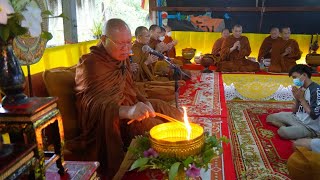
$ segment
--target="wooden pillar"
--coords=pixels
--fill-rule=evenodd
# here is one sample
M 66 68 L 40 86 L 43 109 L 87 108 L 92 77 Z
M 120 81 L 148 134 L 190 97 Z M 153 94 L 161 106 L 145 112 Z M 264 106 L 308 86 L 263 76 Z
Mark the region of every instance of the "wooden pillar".
M 64 18 L 63 20 L 64 30 L 64 36 L 65 42 L 66 44 L 71 43 L 78 43 L 77 23 L 76 8 L 76 0 L 62 0 L 62 11 L 65 16 L 69 18 L 68 19 Z
M 156 11 L 152 10 L 152 9 L 157 7 L 157 3 L 156 0 L 149 0 L 149 17 L 152 19 L 152 23 L 150 24 L 157 24 L 157 18 Z

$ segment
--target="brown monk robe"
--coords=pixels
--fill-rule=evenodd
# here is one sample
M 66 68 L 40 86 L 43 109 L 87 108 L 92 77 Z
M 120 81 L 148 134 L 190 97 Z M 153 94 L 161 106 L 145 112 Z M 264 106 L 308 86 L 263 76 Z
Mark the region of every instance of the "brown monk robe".
M 250 55 L 251 51 L 250 45 L 247 37 L 243 36 L 241 36 L 242 32 L 242 28 L 239 24 L 233 27 L 233 32 L 232 36 L 230 36 L 223 42 L 220 54 L 221 58 L 220 62 L 219 62 L 217 67 L 217 71 L 234 72 L 240 71 L 241 72 L 255 72 L 259 71 L 259 64 L 245 58 Z
M 288 169 L 289 173 L 289 177 L 294 180 L 319 180 L 320 178 L 320 152 L 316 152 L 314 148 L 317 145 L 310 146 L 311 141 L 319 141 L 319 139 L 299 139 L 294 142 L 294 144 L 296 147 L 295 151 L 289 158 L 287 164 Z
M 150 39 L 150 34 L 147 28 L 142 26 L 136 28 L 135 32 L 136 40 L 133 45 L 132 50 L 133 54 L 132 58 L 135 63 L 139 64 L 139 68 L 137 73 L 135 74 L 136 78 L 135 77 L 136 84 L 140 92 L 145 95 L 149 98 L 156 99 L 160 99 L 166 101 L 171 101 L 175 99 L 174 92 L 174 83 L 169 81 L 168 73 L 166 72 L 166 77 L 159 77 L 155 75 L 154 69 L 162 69 L 152 65 L 154 62 L 159 61 L 157 57 L 148 53 L 144 53 L 141 48 L 145 45 L 147 45 Z M 166 67 L 169 68 L 167 63 L 163 62 L 165 63 L 164 68 Z M 180 82 L 180 85 L 182 85 L 186 82 Z M 164 82 L 158 82 L 160 81 L 166 81 Z M 163 70 L 164 72 L 168 70 Z
M 180 111 L 162 101 L 158 100 L 149 101 L 138 94 L 134 86 L 130 64 L 128 57 L 129 57 L 131 46 L 131 32 L 127 24 L 123 21 L 119 19 L 110 19 L 106 25 L 106 34 L 101 37 L 101 43 L 97 46 L 90 47 L 91 52 L 81 57 L 76 69 L 76 76 L 75 80 L 76 84 L 77 105 L 79 117 L 79 122 L 82 132 L 81 138 L 84 149 L 92 146 L 96 146 L 96 159 L 92 159 L 100 162 L 100 172 L 105 173 L 108 179 L 112 179 L 116 173 L 124 157 L 124 150 L 134 136 L 143 134 L 154 126 L 165 121 L 159 118 L 155 118 L 155 111 L 178 119 L 182 118 Z M 130 119 L 143 120 L 140 122 L 134 122 L 128 126 L 127 123 Z
M 223 42 L 228 36 L 229 38 L 230 32 L 229 34 L 229 29 L 223 29 L 221 33 L 221 38 L 217 39 L 214 44 L 212 49 L 212 53 L 211 53 L 213 56 L 214 61 L 214 65 L 218 65 L 217 64 L 220 60 L 220 53 Z
M 172 39 L 172 34 L 171 30 L 172 30 L 170 26 L 164 26 L 165 30 L 165 39 L 162 41 L 166 44 L 169 45 L 168 49 L 169 50 L 165 51 L 165 55 L 170 58 L 175 58 L 176 56 L 176 52 L 175 45 L 177 45 L 177 41 Z
M 151 37 L 149 42 L 149 46 L 153 49 L 156 50 L 158 44 L 162 42 L 159 39 L 161 35 L 161 28 L 157 25 L 151 25 L 149 29 L 149 30 Z
M 282 39 L 280 39 L 273 43 L 272 47 L 271 58 L 271 63 L 268 70 L 270 72 L 284 73 L 289 72 L 290 69 L 295 65 L 296 65 L 296 60 L 300 59 L 302 53 L 296 40 L 292 39 L 290 39 L 290 28 L 283 28 L 282 31 Z
M 266 37 L 263 42 L 259 50 L 258 58 L 258 62 L 262 62 L 262 59 L 271 59 L 272 45 L 275 41 L 281 39 L 281 37 L 279 37 L 279 29 L 277 28 L 272 28 L 270 32 L 270 36 Z

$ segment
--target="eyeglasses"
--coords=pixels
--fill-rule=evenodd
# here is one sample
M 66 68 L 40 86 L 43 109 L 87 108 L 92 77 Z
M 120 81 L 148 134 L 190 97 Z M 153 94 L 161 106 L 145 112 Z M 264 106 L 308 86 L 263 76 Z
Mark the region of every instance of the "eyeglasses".
M 107 39 L 108 39 L 116 46 L 121 50 L 123 50 L 127 47 L 129 47 L 130 50 L 132 46 L 132 45 L 131 41 L 129 44 L 129 42 L 117 43 L 119 42 L 114 42 L 111 38 L 107 37 Z

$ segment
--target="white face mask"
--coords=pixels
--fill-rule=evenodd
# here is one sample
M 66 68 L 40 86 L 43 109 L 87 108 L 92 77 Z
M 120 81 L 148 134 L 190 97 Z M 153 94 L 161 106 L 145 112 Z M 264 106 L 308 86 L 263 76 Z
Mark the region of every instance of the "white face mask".
M 163 36 L 162 36 L 158 38 L 160 39 L 158 40 L 162 41 L 166 38 Z
M 172 34 L 171 31 L 167 33 L 167 36 L 171 37 Z

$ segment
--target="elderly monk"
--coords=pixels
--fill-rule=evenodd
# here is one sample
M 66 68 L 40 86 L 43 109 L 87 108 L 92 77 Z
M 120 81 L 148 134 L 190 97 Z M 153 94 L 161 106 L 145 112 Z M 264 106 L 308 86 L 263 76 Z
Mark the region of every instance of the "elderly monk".
M 296 147 L 295 151 L 289 158 L 287 163 L 288 167 L 289 175 L 290 178 L 296 180 L 303 180 L 301 179 L 310 180 L 319 180 L 320 176 L 320 138 L 310 139 L 303 138 L 305 139 L 299 139 L 294 142 L 294 146 Z
M 290 36 L 291 32 L 289 27 L 287 27 L 282 29 L 282 39 L 277 40 L 277 41 L 272 44 L 271 61 L 270 67 L 269 67 L 268 71 L 271 72 L 284 73 L 289 72 L 290 69 L 295 65 L 296 65 L 296 60 L 300 59 L 302 53 L 296 40 L 292 39 L 290 39 Z
M 241 35 L 242 33 L 242 26 L 238 25 L 235 25 L 232 30 L 233 34 L 225 39 L 222 45 L 220 53 L 221 58 L 219 63 L 218 64 L 217 71 L 234 72 L 240 71 L 241 72 L 255 72 L 259 71 L 259 64 L 256 62 L 246 59 L 247 58 L 245 57 L 250 55 L 251 51 L 250 45 L 247 37 Z
M 215 42 L 212 49 L 212 55 L 216 57 L 220 57 L 220 53 L 223 42 L 228 36 L 229 38 L 230 32 L 229 34 L 229 29 L 225 28 L 226 29 L 223 29 L 221 33 L 221 37 L 215 41 Z
M 169 50 L 165 51 L 165 55 L 170 58 L 175 58 L 176 56 L 176 51 L 175 46 L 176 46 L 178 42 L 177 40 L 172 40 L 174 39 L 170 36 L 172 36 L 171 27 L 169 26 L 164 26 L 164 27 L 166 31 L 166 33 L 165 38 L 163 42 L 168 45 L 168 49 Z
M 155 125 L 165 122 L 161 119 L 155 118 L 155 111 L 178 119 L 182 118 L 179 110 L 168 105 L 164 102 L 159 100 L 154 101 L 148 100 L 139 95 L 134 87 L 130 68 L 129 55 L 131 47 L 131 32 L 127 24 L 123 21 L 119 19 L 110 19 L 105 26 L 105 32 L 98 46 L 94 46 L 90 48 L 91 52 L 81 57 L 76 69 L 76 75 L 75 79 L 76 85 L 77 106 L 79 115 L 79 121 L 82 132 L 81 138 L 84 148 L 92 146 L 96 146 L 96 160 L 101 163 L 100 169 L 102 173 L 106 173 L 108 179 L 111 179 L 116 173 L 124 156 L 124 148 L 129 145 L 130 141 L 134 136 L 143 134 Z M 131 118 L 142 122 L 134 122 L 128 126 L 127 123 Z
M 273 43 L 278 40 L 282 38 L 278 36 L 280 35 L 279 28 L 274 27 L 274 28 L 271 29 L 270 34 L 269 36 L 265 38 L 259 50 L 258 61 L 259 62 L 263 63 L 263 59 L 269 59 L 271 58 L 272 46 Z

